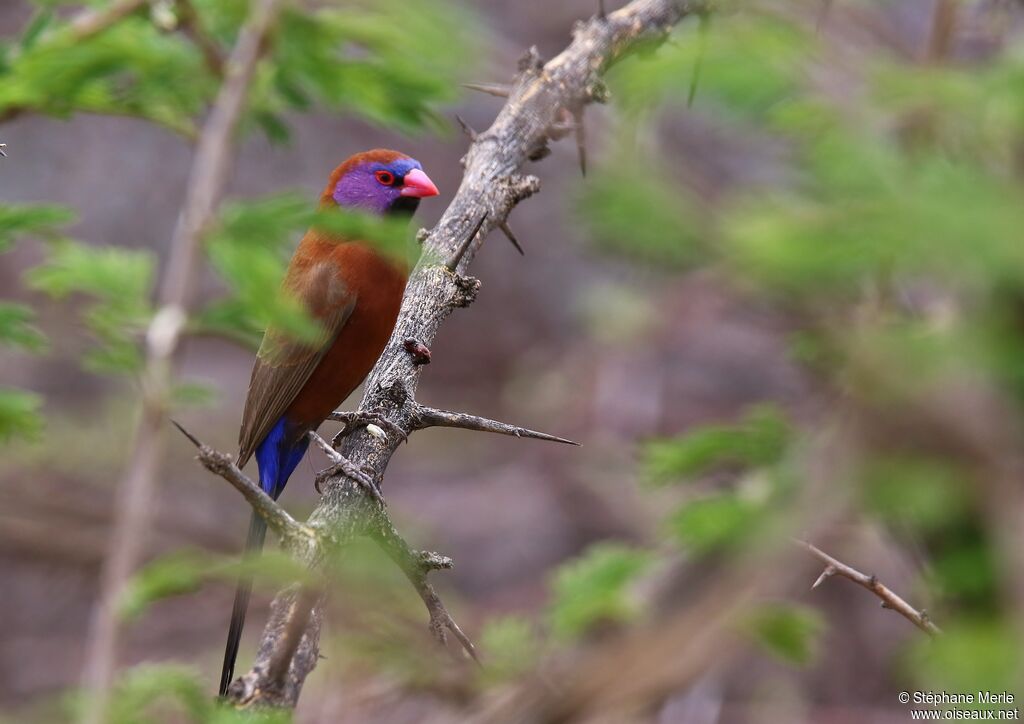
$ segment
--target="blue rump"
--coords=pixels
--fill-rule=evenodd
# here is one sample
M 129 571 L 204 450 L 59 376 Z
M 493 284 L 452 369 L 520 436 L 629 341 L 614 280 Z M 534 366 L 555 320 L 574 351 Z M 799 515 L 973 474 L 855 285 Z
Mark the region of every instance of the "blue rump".
M 309 440 L 305 433 L 296 438 L 296 429 L 282 416 L 256 449 L 255 454 L 259 470 L 260 485 L 265 492 L 276 500 L 283 491 L 288 480 L 308 448 Z

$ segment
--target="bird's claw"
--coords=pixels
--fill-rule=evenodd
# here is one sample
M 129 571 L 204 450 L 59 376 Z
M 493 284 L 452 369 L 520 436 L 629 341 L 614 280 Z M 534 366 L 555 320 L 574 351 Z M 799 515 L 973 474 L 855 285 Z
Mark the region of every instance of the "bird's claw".
M 336 411 L 329 416 L 329 420 L 343 422 L 343 428 L 332 438 L 332 446 L 337 446 L 342 438 L 357 426 L 376 425 L 388 432 L 392 433 L 404 442 L 408 442 L 408 434 L 398 425 L 383 415 L 378 413 L 357 411 L 353 412 Z
M 338 474 L 342 474 L 351 479 L 367 490 L 379 503 L 384 504 L 384 499 L 381 489 L 372 476 L 346 458 L 342 459 L 321 471 L 315 476 L 314 483 L 317 492 L 322 493 L 322 486 L 325 481 Z

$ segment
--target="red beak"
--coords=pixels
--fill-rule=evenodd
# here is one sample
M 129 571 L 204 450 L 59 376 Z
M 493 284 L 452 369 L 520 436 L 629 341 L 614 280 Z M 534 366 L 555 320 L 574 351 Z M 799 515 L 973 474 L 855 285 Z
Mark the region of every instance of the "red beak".
M 422 170 L 418 169 L 412 169 L 404 175 L 404 182 L 400 194 L 404 197 L 411 197 L 420 198 L 436 196 L 439 192 L 436 186 Z

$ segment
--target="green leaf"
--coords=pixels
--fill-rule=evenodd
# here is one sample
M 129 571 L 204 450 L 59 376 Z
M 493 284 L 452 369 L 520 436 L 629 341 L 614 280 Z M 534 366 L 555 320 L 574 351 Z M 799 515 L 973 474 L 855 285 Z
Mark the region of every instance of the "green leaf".
M 766 466 L 778 462 L 786 451 L 790 435 L 789 427 L 778 410 L 770 406 L 759 406 L 750 410 L 739 424 L 728 426 L 704 426 L 686 435 L 674 439 L 649 442 L 643 450 L 643 476 L 651 482 L 661 484 L 680 478 L 689 478 L 723 465 L 745 467 Z
M 631 113 L 638 114 L 660 106 L 678 106 L 687 103 L 690 80 L 698 63 L 701 67 L 700 87 L 695 104 L 697 108 L 711 107 L 726 119 L 756 121 L 763 118 L 797 91 L 806 72 L 807 62 L 816 45 L 813 37 L 803 28 L 782 19 L 742 14 L 716 15 L 703 44 L 698 36 L 701 31 L 697 23 L 681 23 L 675 34 L 679 42 L 659 49 L 652 57 L 645 57 L 642 62 L 622 63 L 612 69 L 608 76 L 613 98 Z M 702 52 L 706 55 L 701 61 L 697 56 Z
M 220 336 L 253 351 L 258 349 L 264 336 L 265 326 L 261 324 L 258 313 L 242 300 L 238 298 L 229 298 L 210 303 L 206 308 L 201 310 L 191 321 L 190 330 L 194 333 Z
M 351 111 L 378 125 L 408 130 L 440 125 L 435 105 L 455 99 L 459 77 L 466 67 L 473 22 L 465 7 L 429 0 L 411 4 L 357 2 L 343 9 L 327 7 L 311 12 L 288 9 L 282 13 L 273 48 L 273 64 L 254 89 L 254 105 L 257 110 L 278 112 L 290 108 L 303 109 L 311 103 Z
M 111 724 L 138 724 L 142 722 L 190 722 L 206 724 L 244 724 L 255 719 L 252 711 L 238 710 L 211 696 L 209 692 L 209 681 L 195 668 L 172 664 L 158 664 L 146 663 L 127 669 L 119 677 L 111 692 L 106 720 Z M 285 724 L 292 720 L 290 712 L 268 710 L 259 713 L 255 720 L 262 724 Z M 87 694 L 80 694 L 72 703 L 71 710 L 63 720 L 79 720 L 83 718 Z
M 384 253 L 405 261 L 408 257 L 411 235 L 407 219 L 382 218 L 365 213 L 334 208 L 319 210 L 298 194 L 281 194 L 254 200 L 230 204 L 223 211 L 220 223 L 208 242 L 208 252 L 213 265 L 229 288 L 229 294 L 202 310 L 194 325 L 197 329 L 226 336 L 249 346 L 257 346 L 267 328 L 272 328 L 301 340 L 317 340 L 321 328 L 305 311 L 299 301 L 285 291 L 281 285 L 294 239 L 312 226 L 329 239 L 357 239 Z
M 138 618 L 152 603 L 170 597 L 197 591 L 210 574 L 211 566 L 209 559 L 193 552 L 185 552 L 158 559 L 146 566 L 134 576 L 122 594 L 118 609 L 121 616 L 126 619 Z
M 84 352 L 81 360 L 83 368 L 91 372 L 102 374 L 129 374 L 136 373 L 142 370 L 144 363 L 144 355 L 138 344 L 132 339 L 119 333 L 112 336 L 102 336 L 99 346 Z
M 998 592 L 1000 577 L 1000 569 L 993 550 L 988 542 L 984 540 L 953 538 L 954 531 L 940 531 L 938 535 L 946 535 L 951 539 L 949 543 L 955 543 L 934 556 L 927 578 L 933 589 L 948 599 L 958 597 L 968 600 L 973 599 L 981 606 L 990 606 Z
M 600 543 L 590 547 L 581 557 L 562 565 L 556 573 L 553 582 L 553 601 L 549 614 L 553 633 L 562 638 L 571 638 L 581 635 L 599 624 L 629 620 L 638 613 L 636 603 L 630 599 L 629 585 L 653 562 L 649 551 L 613 543 Z
M 885 456 L 870 460 L 865 475 L 864 495 L 868 509 L 879 517 L 897 524 L 910 524 L 923 533 L 936 531 L 960 518 L 970 507 L 970 480 L 950 463 L 923 458 Z
M 195 135 L 195 120 L 217 88 L 197 48 L 181 34 L 161 32 L 147 17 L 130 16 L 84 41 L 66 32 L 66 24 L 47 33 L 12 59 L 0 78 L 0 109 L 25 109 L 65 118 L 75 112 L 86 112 L 143 117 L 189 136 Z
M 672 180 L 673 170 L 664 168 L 655 160 L 638 161 L 626 158 L 604 166 L 585 185 L 576 205 L 577 214 L 601 249 L 635 260 L 670 269 L 688 266 L 697 260 L 699 249 L 698 223 L 699 215 L 689 202 L 685 190 Z
M 139 371 L 143 362 L 140 341 L 152 314 L 149 298 L 154 264 L 153 253 L 110 247 L 94 247 L 65 240 L 53 244 L 47 260 L 26 274 L 26 281 L 30 287 L 44 292 L 59 300 L 80 292 L 92 298 L 81 313 L 85 324 L 97 341 L 97 345 L 86 353 L 83 359 L 84 366 L 92 371 L 122 373 Z
M 21 36 L 20 46 L 23 51 L 31 49 L 40 36 L 50 25 L 54 18 L 54 13 L 51 7 L 41 7 L 36 10 Z
M 812 662 L 816 658 L 820 636 L 825 629 L 825 621 L 819 612 L 809 607 L 781 603 L 762 606 L 745 621 L 744 629 L 764 650 L 782 660 L 795 665 L 804 666 Z
M 131 250 L 111 246 L 97 247 L 69 241 L 53 244 L 48 260 L 29 272 L 26 279 L 32 288 L 42 291 L 57 299 L 62 299 L 75 292 L 87 293 L 102 299 L 120 300 L 126 299 L 133 303 L 147 296 L 150 289 L 154 261 L 151 252 Z
M 42 403 L 41 398 L 35 394 L 14 389 L 0 387 L 0 443 L 8 442 L 15 438 L 34 439 L 38 438 L 41 433 L 43 425 L 42 418 L 39 413 Z
M 215 700 L 208 693 L 206 684 L 193 669 L 171 664 L 146 664 L 129 669 L 119 680 L 111 695 L 109 718 L 112 724 L 132 724 L 143 721 L 172 720 L 175 715 L 196 722 L 210 722 L 216 706 Z
M 183 550 L 155 559 L 140 570 L 132 579 L 118 603 L 118 612 L 126 619 L 138 618 L 155 602 L 171 597 L 195 592 L 209 580 L 219 580 L 234 583 L 240 575 L 253 579 L 259 591 L 264 586 L 278 587 L 296 582 L 304 582 L 309 574 L 308 570 L 282 551 L 267 551 L 258 558 L 247 558 L 242 560 L 211 557 L 208 552 Z
M 397 216 L 381 216 L 356 209 L 342 209 L 335 207 L 318 210 L 314 217 L 312 224 L 316 229 L 338 239 L 355 239 L 370 245 L 379 252 L 401 263 L 412 264 L 420 249 L 410 243 L 413 237 L 409 225 L 408 219 Z
M 904 661 L 909 674 L 926 690 L 956 692 L 1001 691 L 1019 692 L 1020 682 L 1024 680 L 1024 657 L 1018 643 L 1017 632 L 1008 624 L 993 620 L 971 620 L 967 619 L 943 626 L 943 635 L 932 639 L 925 638 L 915 639 Z
M 273 327 L 300 340 L 317 340 L 321 328 L 305 311 L 299 301 L 281 288 L 291 239 L 311 222 L 313 213 L 308 202 L 290 194 L 249 202 L 232 204 L 225 209 L 220 226 L 208 241 L 207 248 L 212 264 L 230 288 L 230 296 L 201 313 L 198 324 L 202 327 L 224 331 L 232 330 L 234 335 L 250 339 L 260 337 L 266 328 Z
M 263 131 L 269 141 L 273 144 L 283 145 L 289 142 L 291 137 L 290 131 L 287 124 L 280 115 L 267 111 L 259 111 L 254 114 L 254 119 Z
M 495 683 L 510 680 L 528 671 L 535 666 L 540 653 L 540 643 L 533 626 L 529 620 L 523 617 L 510 615 L 494 618 L 487 621 L 480 635 L 480 650 L 487 652 L 487 666 L 480 671 L 487 683 Z
M 33 204 L 0 204 L 0 252 L 5 251 L 17 236 L 32 233 L 44 235 L 54 234 L 56 228 L 74 221 L 75 215 L 73 211 L 64 206 Z
M 665 524 L 669 532 L 685 546 L 697 553 L 702 554 L 738 544 L 755 530 L 755 525 L 762 517 L 763 507 L 732 493 L 724 493 L 718 495 L 696 499 L 686 503 L 668 517 Z
M 0 302 L 0 344 L 4 344 L 30 352 L 37 353 L 44 351 L 48 345 L 45 336 L 30 322 L 34 317 L 33 311 L 25 305 L 4 302 Z
M 195 381 L 183 381 L 176 384 L 172 392 L 172 404 L 176 407 L 210 407 L 216 404 L 218 396 L 218 389 L 211 384 Z

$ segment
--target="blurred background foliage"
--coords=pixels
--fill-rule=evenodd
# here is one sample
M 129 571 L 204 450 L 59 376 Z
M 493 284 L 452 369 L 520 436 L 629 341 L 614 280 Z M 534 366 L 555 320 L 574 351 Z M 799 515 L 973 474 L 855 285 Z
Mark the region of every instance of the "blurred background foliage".
M 469 378 L 493 374 L 506 388 L 502 404 L 575 426 L 585 445 L 577 468 L 524 452 L 483 467 L 471 451 L 466 486 L 497 478 L 488 495 L 531 479 L 564 487 L 565 517 L 588 531 L 532 568 L 508 558 L 520 535 L 547 542 L 543 509 L 517 519 L 515 499 L 474 501 L 464 485 L 435 507 L 471 506 L 484 528 L 468 533 L 457 563 L 472 567 L 449 607 L 469 617 L 486 664 L 481 670 L 440 665 L 423 630 L 424 616 L 398 572 L 368 545 L 336 562 L 327 660 L 314 676 L 347 681 L 349 697 L 298 716 L 310 721 L 382 721 L 406 711 L 452 721 L 495 702 L 504 713 L 544 701 L 547 680 L 558 682 L 567 707 L 581 684 L 560 665 L 568 659 L 581 672 L 615 671 L 637 686 L 623 694 L 610 684 L 574 706 L 581 721 L 611 701 L 638 721 L 815 721 L 844 706 L 854 721 L 904 721 L 899 690 L 1019 691 L 1024 677 L 1024 477 L 1024 182 L 1024 17 L 1018 4 L 993 0 L 799 3 L 780 1 L 731 4 L 610 70 L 611 104 L 590 134 L 599 162 L 585 181 L 562 179 L 543 195 L 579 237 L 555 238 L 540 212 L 534 225 L 547 264 L 569 244 L 589 276 L 554 301 L 522 276 L 563 284 L 537 267 L 489 267 L 512 289 L 452 354 L 492 344 L 499 352 L 452 376 L 450 396 L 460 402 Z M 459 80 L 485 47 L 476 11 L 452 2 L 290 5 L 276 29 L 247 108 L 245 130 L 273 144 L 292 143 L 299 113 L 346 113 L 380 133 L 447 129 L 440 107 L 456 101 Z M 245 15 L 245 1 L 156 2 L 100 33 L 76 38 L 62 3 L 39 2 L 21 32 L 5 35 L 0 66 L 0 116 L 97 114 L 135 117 L 191 139 L 219 84 L 220 59 Z M 24 288 L 60 301 L 92 338 L 79 360 L 87 371 L 133 376 L 140 369 L 139 336 L 149 320 L 158 255 L 150 249 L 74 241 L 66 230 L 86 209 L 6 202 L 0 205 L 0 253 L 24 237 L 45 242 L 43 258 L 19 271 Z M 207 239 L 208 260 L 219 281 L 191 322 L 193 333 L 253 346 L 270 322 L 302 337 L 317 331 L 290 299 L 273 293 L 297 235 L 314 223 L 373 239 L 409 258 L 409 233 L 363 217 L 318 213 L 305 194 L 279 192 L 227 203 Z M 209 697 L 211 661 L 129 667 L 117 692 L 115 720 L 236 721 Z M 141 571 L 124 604 L 126 617 L 150 621 L 171 603 L 238 575 L 233 553 L 176 546 Z M 932 640 L 838 578 L 806 593 L 820 571 L 790 543 L 803 536 L 892 587 L 943 627 Z M 744 346 L 719 348 L 707 364 L 669 341 L 693 324 L 686 310 L 724 297 L 750 312 Z M 0 435 L 13 459 L 32 460 L 43 441 L 68 433 L 58 414 L 44 434 L 41 393 L 8 387 L 0 389 Z M 689 416 L 663 412 L 656 425 L 625 427 L 651 377 L 668 400 L 675 380 L 696 377 L 696 404 L 732 368 L 726 416 L 713 403 Z M 26 301 L 0 303 L 0 342 L 21 354 L 46 355 L 57 346 Z M 535 315 L 584 343 L 558 347 L 526 322 L 527 335 L 502 339 L 523 297 L 581 312 L 575 323 Z M 465 451 L 433 444 L 407 478 L 450 477 L 438 459 Z M 268 555 L 256 573 L 268 592 L 298 574 L 283 557 Z M 531 580 L 523 599 L 489 600 L 484 588 L 517 574 Z M 610 656 L 652 632 L 666 644 L 633 659 Z M 717 317 L 684 339 L 699 346 L 738 323 Z M 800 376 L 799 393 L 773 394 L 767 381 L 781 368 Z M 213 404 L 211 385 L 183 382 L 181 400 Z M 405 499 L 412 526 L 431 516 L 428 497 Z M 712 696 L 718 719 L 681 713 Z M 754 334 L 770 334 L 780 351 L 760 354 Z M 489 530 L 504 508 L 520 528 Z M 499 368 L 509 356 L 521 358 L 518 377 Z M 750 663 L 745 651 L 764 651 L 775 664 Z M 508 403 L 526 388 L 530 403 Z
M 61 12 L 64 2 L 40 0 L 20 37 L 5 39 L 0 67 L 0 120 L 34 112 L 64 118 L 81 113 L 139 117 L 194 139 L 223 77 L 225 58 L 248 11 L 245 0 L 143 3 L 143 9 L 97 32 L 84 33 Z M 468 31 L 471 23 L 445 3 L 426 2 L 411 13 L 395 4 L 366 2 L 307 9 L 287 4 L 274 31 L 270 52 L 260 64 L 242 130 L 261 131 L 275 144 L 288 141 L 288 124 L 282 113 L 329 109 L 354 113 L 382 126 L 410 131 L 440 128 L 436 105 L 455 98 L 458 63 L 469 47 L 467 33 L 452 35 L 449 29 L 459 16 Z M 229 204 L 208 242 L 210 261 L 226 286 L 226 294 L 195 315 L 194 332 L 222 334 L 255 349 L 270 323 L 299 338 L 315 338 L 318 328 L 278 287 L 295 239 L 312 224 L 379 243 L 386 250 L 407 260 L 410 252 L 405 225 L 360 214 L 319 212 L 297 193 Z M 141 338 L 152 316 L 156 258 L 149 250 L 129 250 L 112 245 L 98 249 L 59 236 L 56 229 L 74 220 L 75 211 L 50 205 L 4 206 L 0 212 L 0 252 L 22 235 L 52 236 L 49 258 L 25 274 L 26 286 L 63 301 L 74 295 L 89 300 L 79 308 L 82 324 L 94 336 L 95 346 L 82 356 L 83 365 L 92 372 L 135 374 L 142 370 Z M 41 424 L 36 397 L 9 389 L 0 396 L 0 437 L 37 435 Z M 45 338 L 31 325 L 32 310 L 24 305 L 5 304 L 0 310 L 0 340 L 29 351 L 39 351 Z M 211 392 L 195 384 L 181 388 L 181 401 L 209 401 Z

